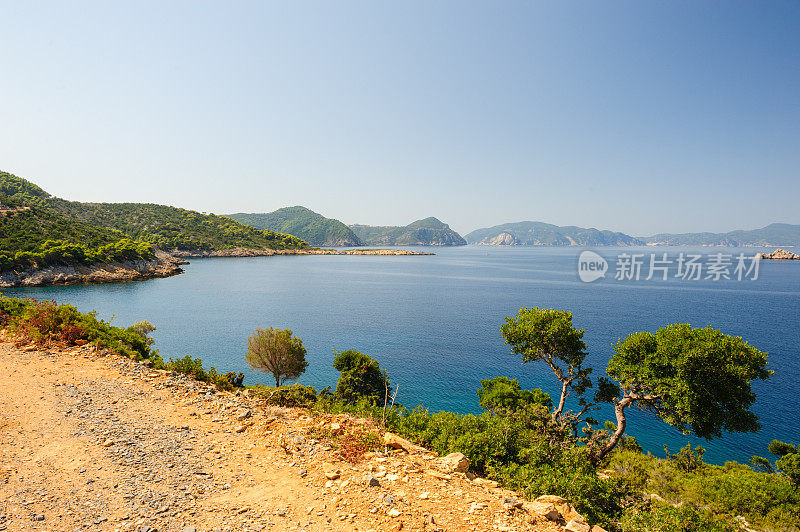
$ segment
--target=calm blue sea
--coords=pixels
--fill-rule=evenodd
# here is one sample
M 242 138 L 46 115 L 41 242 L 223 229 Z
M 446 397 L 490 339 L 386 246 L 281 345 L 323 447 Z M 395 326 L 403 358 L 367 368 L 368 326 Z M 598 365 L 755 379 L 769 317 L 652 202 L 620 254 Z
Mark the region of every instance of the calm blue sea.
M 165 358 L 191 354 L 224 371 L 245 372 L 247 383 L 270 382 L 270 377 L 250 372 L 244 360 L 247 336 L 257 327 L 273 326 L 291 329 L 302 338 L 308 350 L 309 368 L 299 381 L 316 387 L 335 386 L 338 373 L 332 368 L 333 350 L 357 349 L 378 359 L 399 389 L 398 402 L 410 407 L 420 404 L 432 410 L 479 411 L 476 394 L 481 379 L 502 375 L 518 379 L 526 387 L 541 387 L 555 396 L 554 378 L 547 367 L 522 363 L 504 345 L 499 329 L 504 317 L 515 314 L 522 305 L 572 310 L 575 325 L 585 329 L 591 364 L 602 374 L 616 340 L 638 330 L 653 330 L 668 323 L 687 322 L 695 326 L 711 325 L 769 352 L 770 368 L 776 372 L 771 381 L 756 384 L 758 399 L 755 409 L 764 425 L 759 434 L 733 435 L 707 442 L 685 437 L 658 420 L 635 412 L 629 430 L 647 450 L 662 456 L 664 443 L 674 450 L 688 442 L 705 445 L 710 462 L 745 461 L 753 454 L 767 454 L 766 445 L 774 438 L 800 443 L 800 346 L 800 263 L 762 261 L 758 280 L 646 280 L 647 261 L 640 280 L 614 281 L 613 271 L 618 253 L 667 253 L 672 261 L 687 249 L 661 248 L 624 249 L 602 248 L 599 253 L 609 259 L 612 274 L 591 284 L 581 282 L 577 274 L 578 248 L 492 248 L 470 247 L 434 249 L 436 256 L 314 256 L 192 260 L 182 276 L 136 283 L 9 290 L 5 294 L 74 303 L 81 311 L 97 310 L 101 317 L 123 327 L 145 318 L 157 326 L 156 345 Z M 742 249 L 705 248 L 697 253 L 742 253 Z M 758 250 L 744 249 L 750 256 Z

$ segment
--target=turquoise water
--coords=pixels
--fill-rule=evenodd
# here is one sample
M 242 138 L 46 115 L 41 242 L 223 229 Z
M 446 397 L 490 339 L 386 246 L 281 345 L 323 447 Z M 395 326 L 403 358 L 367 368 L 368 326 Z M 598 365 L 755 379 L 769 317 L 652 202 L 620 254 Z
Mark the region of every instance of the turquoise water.
M 247 336 L 257 327 L 273 326 L 293 329 L 307 347 L 309 368 L 299 381 L 319 388 L 335 385 L 338 374 L 332 367 L 333 349 L 357 349 L 377 358 L 399 387 L 398 402 L 410 407 L 421 404 L 432 410 L 479 411 L 475 392 L 481 379 L 504 375 L 520 380 L 524 387 L 541 387 L 555 396 L 554 378 L 547 367 L 521 363 L 504 345 L 499 330 L 504 317 L 515 314 L 522 305 L 572 310 L 576 327 L 585 328 L 590 352 L 587 362 L 603 374 L 613 342 L 636 330 L 654 330 L 667 323 L 688 322 L 696 326 L 711 325 L 769 352 L 770 368 L 776 372 L 771 381 L 756 384 L 758 399 L 755 409 L 764 426 L 759 434 L 731 435 L 707 442 L 685 437 L 658 420 L 635 411 L 629 430 L 647 450 L 662 456 L 664 443 L 675 449 L 689 441 L 705 445 L 708 459 L 718 463 L 731 459 L 746 461 L 753 454 L 767 454 L 766 446 L 773 438 L 800 442 L 800 373 L 798 339 L 800 328 L 800 263 L 762 261 L 756 281 L 616 281 L 609 277 L 587 285 L 577 278 L 578 250 L 570 248 L 492 248 L 470 247 L 435 249 L 436 256 L 314 256 L 192 260 L 184 275 L 136 283 L 7 290 L 6 294 L 69 302 L 83 311 L 96 309 L 100 316 L 124 327 L 145 318 L 157 326 L 156 345 L 165 358 L 191 354 L 224 371 L 245 372 L 246 383 L 269 382 L 271 377 L 250 372 L 244 360 Z M 617 253 L 636 251 L 605 248 L 598 251 L 612 262 Z M 657 248 L 675 258 L 680 249 Z M 738 254 L 739 249 L 721 251 Z

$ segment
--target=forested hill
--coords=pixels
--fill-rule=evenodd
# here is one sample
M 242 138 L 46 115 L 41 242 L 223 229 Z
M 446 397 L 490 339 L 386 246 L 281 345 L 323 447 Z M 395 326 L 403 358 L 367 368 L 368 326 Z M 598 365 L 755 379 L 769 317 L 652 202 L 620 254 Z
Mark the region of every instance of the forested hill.
M 293 236 L 255 229 L 222 216 L 206 215 L 194 211 L 151 204 L 105 204 L 73 202 L 54 197 L 33 183 L 6 172 L 0 172 L 0 269 L 40 268 L 52 264 L 83 264 L 122 260 L 151 259 L 154 255 L 154 246 L 164 250 L 211 251 L 241 247 L 253 249 L 307 249 L 308 244 Z
M 645 242 L 625 234 L 617 232 L 572 226 L 558 226 L 541 222 L 525 221 L 514 223 L 509 223 L 476 230 L 466 235 L 467 242 L 474 244 L 504 246 L 508 245 L 517 246 L 534 246 L 538 245 L 553 246 L 622 246 L 641 245 Z
M 149 242 L 166 251 L 213 251 L 240 247 L 254 249 L 294 249 L 307 248 L 309 244 L 294 236 L 257 229 L 226 217 L 173 207 L 154 204 L 124 203 L 82 203 L 53 198 L 48 202 L 54 210 L 70 218 L 99 226 L 116 229 L 137 239 Z
M 302 239 L 312 245 L 317 246 L 359 246 L 363 244 L 349 227 L 337 219 L 327 218 L 303 206 L 294 206 L 279 209 L 269 213 L 238 213 L 227 215 L 232 219 L 255 228 L 269 230 L 292 235 Z
M 360 240 L 367 245 L 415 245 L 430 246 L 434 245 L 451 246 L 466 245 L 466 241 L 446 224 L 434 217 L 429 217 L 412 223 L 406 226 L 372 226 L 356 224 L 349 226 Z

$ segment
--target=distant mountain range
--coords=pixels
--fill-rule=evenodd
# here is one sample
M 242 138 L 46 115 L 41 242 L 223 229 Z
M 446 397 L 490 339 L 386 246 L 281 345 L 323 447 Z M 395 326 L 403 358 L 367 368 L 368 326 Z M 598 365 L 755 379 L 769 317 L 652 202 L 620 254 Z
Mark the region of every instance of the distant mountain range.
M 634 237 L 624 233 L 572 226 L 560 226 L 539 222 L 526 221 L 522 222 L 503 224 L 470 232 L 465 237 L 470 244 L 504 246 L 628 246 L 655 245 L 688 246 L 712 246 L 795 247 L 800 246 L 800 225 L 775 223 L 760 229 L 750 230 L 738 230 L 725 233 L 695 233 L 673 234 L 664 233 L 646 237 Z
M 502 246 L 625 246 L 643 245 L 645 242 L 624 233 L 572 226 L 558 226 L 540 222 L 524 221 L 515 223 L 509 223 L 476 230 L 466 235 L 466 240 L 471 244 Z
M 314 246 L 362 246 L 362 242 L 351 229 L 339 220 L 327 218 L 303 206 L 293 206 L 279 209 L 269 213 L 238 213 L 227 215 L 232 219 L 255 228 L 294 235 Z
M 737 230 L 725 233 L 692 233 L 674 234 L 664 233 L 641 238 L 649 245 L 700 246 L 719 246 L 792 247 L 800 246 L 800 225 L 796 225 L 781 223 L 774 223 L 762 228 L 751 230 Z
M 418 220 L 406 226 L 372 226 L 360 224 L 347 225 L 336 219 L 326 217 L 302 206 L 293 206 L 279 209 L 269 213 L 239 213 L 227 215 L 232 219 L 253 227 L 293 235 L 315 246 L 379 246 L 394 245 L 443 246 L 466 245 L 466 241 L 446 224 L 434 217 Z
M 360 240 L 366 245 L 396 245 L 453 246 L 466 245 L 467 243 L 458 233 L 454 231 L 446 224 L 434 217 L 430 217 L 410 223 L 406 226 L 372 226 L 356 224 L 349 226 Z

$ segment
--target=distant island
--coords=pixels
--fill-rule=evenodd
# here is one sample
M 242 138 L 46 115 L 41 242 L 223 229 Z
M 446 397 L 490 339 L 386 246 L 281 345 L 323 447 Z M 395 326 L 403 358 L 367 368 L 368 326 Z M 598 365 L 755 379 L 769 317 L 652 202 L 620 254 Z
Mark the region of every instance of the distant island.
M 800 225 L 774 223 L 760 229 L 750 230 L 738 230 L 725 233 L 712 233 L 708 232 L 676 234 L 662 233 L 647 237 L 634 237 L 621 232 L 571 226 L 559 226 L 542 222 L 524 221 L 503 224 L 470 232 L 465 237 L 469 244 L 499 246 L 624 246 L 689 246 L 770 247 L 776 246 L 793 247 L 800 246 Z
M 572 226 L 558 226 L 541 222 L 525 221 L 514 223 L 508 223 L 469 232 L 465 237 L 470 244 L 500 246 L 632 246 L 643 245 L 645 242 L 624 233 Z
M 402 245 L 431 246 L 459 246 L 468 244 L 465 240 L 447 224 L 434 217 L 430 217 L 410 223 L 406 226 L 374 226 L 355 224 L 349 226 L 360 241 L 367 245 Z
M 349 227 L 337 219 L 327 218 L 303 206 L 294 206 L 279 209 L 269 213 L 237 213 L 228 215 L 232 220 L 260 229 L 293 235 L 307 242 L 313 246 L 339 247 L 348 246 L 360 246 L 365 245 Z
M 771 247 L 775 246 L 794 247 L 800 246 L 800 225 L 781 223 L 774 223 L 762 228 L 751 230 L 737 230 L 724 233 L 712 233 L 708 232 L 675 234 L 663 233 L 641 238 L 648 245 L 693 246 L 728 246 Z
M 760 256 L 761 259 L 772 260 L 800 260 L 800 255 L 779 248 L 771 253 L 761 253 Z

